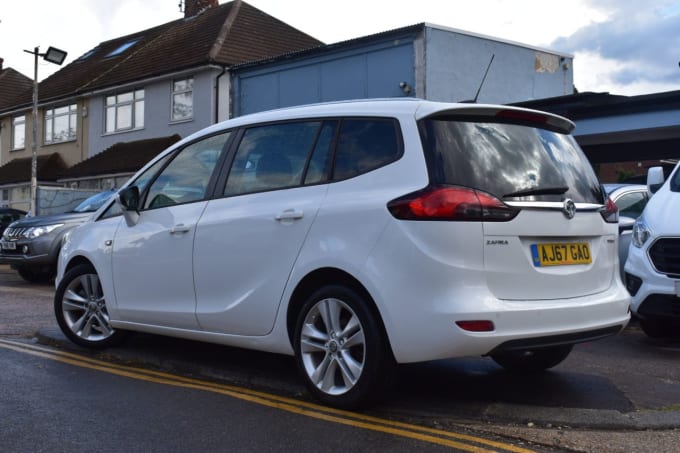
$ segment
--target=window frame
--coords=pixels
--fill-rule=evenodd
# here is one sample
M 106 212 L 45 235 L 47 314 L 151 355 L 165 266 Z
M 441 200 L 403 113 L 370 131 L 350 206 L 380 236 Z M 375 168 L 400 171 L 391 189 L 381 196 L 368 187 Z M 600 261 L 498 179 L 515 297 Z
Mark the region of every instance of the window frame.
M 232 138 L 233 142 L 227 153 L 224 165 L 215 188 L 215 198 L 224 198 L 248 195 L 262 192 L 292 189 L 323 184 L 331 184 L 354 178 L 391 164 L 401 159 L 404 155 L 405 150 L 403 132 L 399 118 L 392 116 L 349 116 L 336 115 L 332 116 L 315 116 L 287 119 L 242 125 L 235 129 Z M 231 173 L 240 146 L 246 130 L 251 128 L 301 122 L 321 122 L 313 147 L 310 150 L 305 167 L 305 174 L 302 180 L 301 184 L 263 191 L 234 194 L 225 194 L 228 179 Z M 397 142 L 398 152 L 394 158 L 379 165 L 347 178 L 334 178 L 337 147 L 343 120 L 371 120 L 388 121 L 393 123 Z M 325 123 L 336 122 L 329 145 L 327 166 L 324 177 L 319 181 L 306 183 L 309 164 L 313 158 Z
M 78 108 L 77 102 L 72 104 L 64 105 L 44 110 L 44 121 L 43 143 L 47 145 L 77 140 L 77 130 Z M 54 139 L 55 135 L 55 123 L 57 118 L 68 117 L 68 127 L 67 138 L 63 139 Z M 62 113 L 56 113 L 58 110 L 66 108 L 68 110 Z M 50 131 L 51 139 L 48 139 L 48 130 Z M 51 123 L 49 129 L 47 123 Z
M 192 75 L 189 77 L 179 78 L 173 79 L 171 83 L 170 104 L 170 124 L 194 120 L 193 110 L 194 102 L 193 90 L 195 79 Z M 185 95 L 189 93 L 191 111 L 189 115 L 177 118 L 174 117 L 175 111 L 175 98 L 179 95 Z M 176 89 L 176 84 L 180 82 L 188 82 L 188 87 L 180 89 Z
M 137 88 L 130 91 L 120 92 L 104 96 L 104 135 L 120 133 L 143 129 L 145 126 L 144 116 L 145 116 L 145 88 Z M 119 127 L 119 113 L 129 106 L 130 112 L 130 127 Z M 109 130 L 110 117 L 109 113 L 111 109 L 114 113 L 112 120 L 113 130 Z M 119 99 L 126 96 L 131 96 L 131 99 Z M 110 99 L 114 99 L 112 103 L 108 103 Z
M 21 115 L 12 117 L 11 130 L 11 142 L 10 151 L 16 151 L 25 149 L 26 145 L 26 127 L 27 115 Z M 21 125 L 23 128 L 23 140 L 20 146 L 17 146 L 16 142 L 17 136 L 17 131 L 16 129 L 17 125 Z

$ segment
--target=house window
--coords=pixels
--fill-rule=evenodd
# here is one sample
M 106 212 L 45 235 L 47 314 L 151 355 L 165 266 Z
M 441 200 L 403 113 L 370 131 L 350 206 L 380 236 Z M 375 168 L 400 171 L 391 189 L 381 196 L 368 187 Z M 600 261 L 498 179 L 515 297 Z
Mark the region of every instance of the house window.
M 106 97 L 106 132 L 111 133 L 125 131 L 135 129 L 141 129 L 144 125 L 144 89 L 123 93 Z
M 171 121 L 179 121 L 193 118 L 193 78 L 186 78 L 188 79 L 174 80 L 173 84 L 171 114 Z
M 51 109 L 45 110 L 45 138 L 44 140 L 46 144 L 54 143 L 72 140 L 76 140 L 77 122 L 77 104 Z
M 23 149 L 25 146 L 26 119 L 25 115 L 21 115 L 23 116 L 14 117 L 12 121 L 12 140 L 11 149 L 14 150 Z

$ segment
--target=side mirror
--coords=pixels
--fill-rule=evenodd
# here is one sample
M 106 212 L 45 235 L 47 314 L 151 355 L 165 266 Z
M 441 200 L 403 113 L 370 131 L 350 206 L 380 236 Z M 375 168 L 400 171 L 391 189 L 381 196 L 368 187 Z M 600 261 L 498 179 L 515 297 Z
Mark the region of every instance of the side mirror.
M 633 227 L 635 223 L 635 219 L 630 217 L 625 216 L 621 216 L 620 215 L 618 225 L 619 223 L 619 232 L 620 234 L 625 231 L 632 231 Z
M 650 196 L 658 191 L 663 184 L 664 180 L 663 168 L 659 166 L 655 167 L 648 168 L 647 180 L 647 184 L 648 192 Z
M 140 196 L 138 186 L 131 186 L 120 190 L 116 197 L 117 203 L 121 206 L 124 217 L 128 226 L 131 227 L 137 223 L 139 219 L 139 206 Z

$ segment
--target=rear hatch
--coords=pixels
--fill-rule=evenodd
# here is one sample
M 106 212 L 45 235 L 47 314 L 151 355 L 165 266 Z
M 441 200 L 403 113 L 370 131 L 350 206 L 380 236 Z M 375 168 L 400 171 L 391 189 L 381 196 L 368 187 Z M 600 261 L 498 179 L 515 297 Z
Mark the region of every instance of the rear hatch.
M 453 199 L 457 193 L 474 193 L 480 204 L 475 209 L 463 208 L 461 217 L 450 220 L 477 221 L 482 223 L 483 258 L 488 287 L 497 298 L 509 300 L 557 299 L 578 297 L 601 292 L 610 287 L 615 273 L 617 220 L 616 208 L 609 203 L 589 162 L 570 134 L 573 124 L 567 120 L 557 116 L 519 109 L 485 106 L 466 106 L 462 108 L 429 113 L 418 122 L 428 165 L 431 187 L 447 191 Z

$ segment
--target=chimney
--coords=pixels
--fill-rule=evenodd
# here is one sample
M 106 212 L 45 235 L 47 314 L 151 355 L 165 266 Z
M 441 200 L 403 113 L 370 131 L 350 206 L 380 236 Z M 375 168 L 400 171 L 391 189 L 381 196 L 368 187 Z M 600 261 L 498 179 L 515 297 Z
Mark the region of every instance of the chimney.
M 3 69 L 3 65 L 4 59 L 2 58 L 0 58 L 0 71 L 4 70 Z
M 215 7 L 219 6 L 218 0 L 185 0 L 184 5 L 185 19 L 196 15 L 200 13 L 204 10 L 208 8 Z

